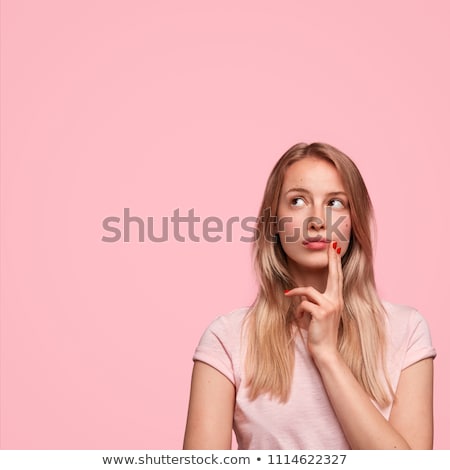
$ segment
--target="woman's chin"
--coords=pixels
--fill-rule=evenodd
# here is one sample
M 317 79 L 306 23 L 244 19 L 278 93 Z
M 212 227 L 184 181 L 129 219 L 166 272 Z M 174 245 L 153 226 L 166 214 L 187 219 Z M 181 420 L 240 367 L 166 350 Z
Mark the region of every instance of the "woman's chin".
M 324 270 L 328 268 L 328 259 L 325 253 L 325 257 L 319 257 L 323 259 L 318 258 L 313 260 L 313 259 L 306 261 L 303 259 L 300 261 L 290 259 L 288 264 L 290 268 L 296 271 L 320 271 Z

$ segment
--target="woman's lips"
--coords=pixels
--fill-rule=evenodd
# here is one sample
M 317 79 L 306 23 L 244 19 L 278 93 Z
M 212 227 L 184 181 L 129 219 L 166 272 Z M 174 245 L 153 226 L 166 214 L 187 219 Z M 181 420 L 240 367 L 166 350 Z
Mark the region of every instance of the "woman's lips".
M 322 250 L 328 247 L 329 243 L 329 242 L 324 240 L 322 241 L 307 241 L 303 243 L 306 248 L 312 250 Z

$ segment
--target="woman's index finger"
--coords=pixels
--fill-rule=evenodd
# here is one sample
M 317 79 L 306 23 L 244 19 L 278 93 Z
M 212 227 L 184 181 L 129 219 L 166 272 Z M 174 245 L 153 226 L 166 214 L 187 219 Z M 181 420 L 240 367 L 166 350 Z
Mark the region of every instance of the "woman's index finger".
M 327 279 L 326 292 L 333 294 L 338 294 L 340 287 L 340 283 L 339 268 L 338 263 L 340 263 L 340 258 L 336 251 L 337 242 L 330 242 L 328 249 L 328 275 Z

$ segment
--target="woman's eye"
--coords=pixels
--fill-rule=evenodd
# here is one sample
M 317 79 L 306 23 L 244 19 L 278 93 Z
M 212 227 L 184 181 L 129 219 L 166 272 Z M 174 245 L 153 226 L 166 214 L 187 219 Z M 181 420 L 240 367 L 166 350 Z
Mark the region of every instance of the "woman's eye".
M 299 207 L 305 205 L 305 202 L 303 198 L 299 197 L 292 199 L 292 205 L 295 206 Z
M 333 199 L 329 201 L 329 205 L 335 208 L 343 208 L 345 207 L 343 202 L 341 200 L 337 199 Z

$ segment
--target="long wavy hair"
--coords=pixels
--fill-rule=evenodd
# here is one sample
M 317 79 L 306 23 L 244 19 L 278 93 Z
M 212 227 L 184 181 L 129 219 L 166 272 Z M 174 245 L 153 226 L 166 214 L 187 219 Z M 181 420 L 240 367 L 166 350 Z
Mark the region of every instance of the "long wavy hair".
M 292 300 L 285 297 L 284 290 L 296 287 L 287 266 L 287 258 L 277 234 L 276 218 L 281 189 L 287 167 L 308 156 L 323 159 L 333 164 L 341 176 L 348 197 L 352 229 L 350 242 L 346 254 L 342 257 L 344 310 L 341 317 L 338 338 L 338 350 L 355 377 L 369 396 L 381 406 L 387 406 L 392 400 L 393 392 L 386 374 L 385 359 L 386 335 L 385 331 L 386 313 L 376 290 L 373 267 L 372 232 L 374 228 L 373 207 L 366 186 L 358 169 L 351 159 L 333 146 L 323 143 L 299 143 L 290 148 L 278 161 L 269 176 L 259 214 L 253 250 L 253 260 L 259 283 L 259 291 L 246 317 L 245 330 L 248 340 L 245 363 L 249 398 L 252 400 L 265 393 L 286 403 L 290 395 L 294 364 L 294 336 L 298 331 L 295 326 Z

